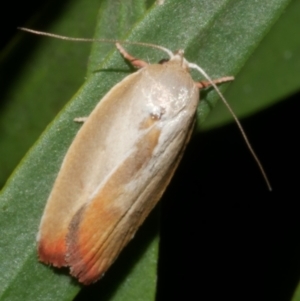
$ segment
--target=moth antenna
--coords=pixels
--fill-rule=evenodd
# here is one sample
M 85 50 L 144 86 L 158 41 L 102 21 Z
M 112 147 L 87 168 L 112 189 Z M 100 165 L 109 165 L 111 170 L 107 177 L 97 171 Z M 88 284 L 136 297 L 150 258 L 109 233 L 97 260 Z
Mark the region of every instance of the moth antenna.
M 247 146 L 254 159 L 256 162 L 263 177 L 269 190 L 272 191 L 272 188 L 269 180 L 261 162 L 260 161 L 253 148 L 240 122 L 235 114 L 233 110 L 222 94 L 217 86 L 213 81 L 203 69 L 197 65 L 193 63 L 187 63 L 190 68 L 198 70 L 210 83 L 211 85 L 215 90 L 225 105 L 233 117 L 238 127 Z
M 81 38 L 77 38 L 54 34 L 22 27 L 18 27 L 18 29 L 27 32 L 38 35 L 50 37 L 58 39 L 76 42 L 100 42 L 109 43 L 116 44 L 114 43 L 137 45 L 157 49 L 162 51 L 168 54 L 171 59 L 174 55 L 172 51 L 164 47 L 155 44 L 139 42 L 122 41 L 118 40 L 108 39 L 103 39 Z M 270 182 L 264 169 L 259 159 L 251 145 L 245 132 L 240 122 L 230 106 L 220 91 L 217 86 L 213 81 L 203 69 L 197 65 L 192 63 L 187 63 L 190 68 L 198 70 L 210 83 L 220 97 L 227 108 L 233 117 L 249 150 L 256 162 L 266 183 L 269 190 L 272 191 L 272 186 L 271 188 Z
M 65 36 L 51 33 L 44 32 L 22 27 L 18 27 L 18 29 L 27 32 L 38 35 L 64 40 L 75 42 L 99 42 L 115 44 L 115 43 L 126 44 L 137 45 L 145 47 L 148 47 L 160 50 L 168 54 L 171 59 L 174 55 L 172 51 L 164 47 L 155 44 L 139 42 L 135 42 L 125 41 L 110 39 L 103 39 L 83 38 L 78 38 Z

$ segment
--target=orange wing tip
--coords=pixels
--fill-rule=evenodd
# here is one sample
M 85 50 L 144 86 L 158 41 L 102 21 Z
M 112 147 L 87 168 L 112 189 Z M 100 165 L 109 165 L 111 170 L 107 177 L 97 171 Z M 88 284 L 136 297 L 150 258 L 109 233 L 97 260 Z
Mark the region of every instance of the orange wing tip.
M 104 274 L 108 267 L 104 264 L 104 261 L 99 267 L 99 263 L 95 260 L 90 260 L 86 263 L 82 260 L 77 261 L 79 262 L 74 262 L 74 263 L 69 266 L 71 266 L 70 270 L 70 274 L 75 277 L 78 278 L 78 281 L 86 285 L 93 283 L 100 279 Z
M 40 261 L 46 264 L 50 264 L 56 267 L 62 267 L 68 265 L 66 264 L 65 255 L 65 242 L 62 242 L 50 245 L 45 243 L 44 241 L 40 241 L 38 245 L 38 256 Z
M 70 267 L 70 274 L 78 279 L 78 281 L 86 285 L 93 283 L 102 278 L 105 272 L 108 268 L 108 261 L 104 259 L 99 258 L 96 254 L 90 254 L 84 257 L 80 256 L 78 250 L 67 258 L 67 262 Z
M 71 267 L 70 270 L 70 274 L 78 279 L 79 282 L 85 285 L 88 285 L 93 283 L 97 281 L 104 276 L 104 273 L 94 268 L 90 269 L 78 269 L 78 267 Z

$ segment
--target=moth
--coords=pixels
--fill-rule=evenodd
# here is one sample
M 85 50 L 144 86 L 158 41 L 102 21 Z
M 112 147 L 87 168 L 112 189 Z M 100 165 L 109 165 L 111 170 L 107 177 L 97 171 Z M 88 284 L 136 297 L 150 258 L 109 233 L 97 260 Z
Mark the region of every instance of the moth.
M 170 59 L 157 64 L 151 65 L 130 55 L 120 44 L 116 43 L 117 48 L 124 58 L 140 69 L 117 84 L 104 96 L 84 122 L 66 154 L 43 213 L 37 238 L 39 260 L 56 267 L 69 266 L 71 274 L 84 284 L 93 283 L 103 275 L 116 259 L 122 250 L 132 238 L 140 226 L 161 197 L 176 170 L 193 130 L 196 110 L 199 102 L 199 89 L 213 86 L 228 107 L 229 106 L 215 84 L 231 81 L 234 77 L 226 77 L 213 80 L 198 66 L 184 59 L 184 51 L 180 50 L 174 53 L 163 47 L 151 44 L 135 43 L 137 44 L 157 48 L 168 54 Z M 206 77 L 207 81 L 194 82 L 189 72 L 190 68 L 196 69 Z M 263 169 L 248 141 L 237 118 L 233 115 L 267 182 L 268 182 Z M 64 37 L 24 29 L 31 32 L 62 38 Z

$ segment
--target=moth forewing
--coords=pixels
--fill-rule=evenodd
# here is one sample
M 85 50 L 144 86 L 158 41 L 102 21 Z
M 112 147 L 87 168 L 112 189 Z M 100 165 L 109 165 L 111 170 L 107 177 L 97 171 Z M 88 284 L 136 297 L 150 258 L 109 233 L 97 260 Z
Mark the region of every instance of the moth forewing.
M 134 137 L 119 135 L 126 126 L 125 122 L 116 122 L 126 115 L 126 104 L 122 98 L 123 92 L 122 85 L 127 85 L 132 86 L 138 73 L 133 73 L 118 84 L 106 94 L 102 100 L 96 107 L 77 134 L 64 159 L 60 170 L 49 198 L 47 202 L 41 222 L 38 236 L 39 248 L 39 258 L 46 263 L 48 258 L 57 257 L 57 262 L 52 260 L 50 262 L 57 266 L 61 266 L 66 265 L 65 258 L 66 252 L 66 238 L 71 220 L 78 210 L 86 203 L 91 201 L 92 195 L 95 191 L 97 186 L 104 181 L 117 162 L 122 160 L 121 156 L 125 156 L 125 154 L 134 144 Z M 55 216 L 55 222 L 52 221 Z
M 143 69 L 129 76 L 111 89 L 96 107 L 75 138 L 65 158 L 51 194 L 48 200 L 42 219 L 38 236 L 39 260 L 56 266 L 69 265 L 72 274 L 85 284 L 95 281 L 106 271 L 132 236 L 162 195 L 176 168 L 191 134 L 195 112 L 199 99 L 199 89 L 212 86 L 225 104 L 235 121 L 249 150 L 254 158 L 269 189 L 272 190 L 269 180 L 263 167 L 252 147 L 236 115 L 216 85 L 233 80 L 231 76 L 214 80 L 199 66 L 185 60 L 182 49 L 173 54 L 167 47 L 141 42 L 123 42 L 158 49 L 169 55 L 170 60 L 161 65 L 151 65 L 132 56 L 117 41 L 102 39 L 98 40 L 81 38 L 74 38 L 22 28 L 19 29 L 36 34 L 70 41 L 115 43 L 120 53 L 135 66 Z M 189 67 L 198 71 L 208 80 L 194 83 L 189 73 Z
M 167 63 L 148 66 L 129 76 L 111 89 L 95 108 L 76 136 L 66 155 L 46 206 L 39 233 L 39 256 L 42 261 L 58 266 L 66 265 L 71 267 L 71 273 L 78 277 L 80 281 L 87 284 L 95 281 L 107 270 L 123 248 L 133 236 L 137 229 L 155 205 L 165 189 L 178 163 L 179 158 L 189 136 L 199 99 L 199 91 L 181 60 L 176 57 Z

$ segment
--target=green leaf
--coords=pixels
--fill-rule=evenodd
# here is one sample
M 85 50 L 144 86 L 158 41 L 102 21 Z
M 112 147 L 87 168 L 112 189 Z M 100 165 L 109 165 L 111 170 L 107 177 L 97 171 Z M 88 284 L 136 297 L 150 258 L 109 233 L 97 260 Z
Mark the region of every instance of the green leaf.
M 300 77 L 298 76 L 300 68 L 300 58 L 299 53 L 300 43 L 300 39 L 295 38 L 298 34 L 298 27 L 300 8 L 300 1 L 293 1 L 281 16 L 278 22 L 273 26 L 271 30 L 260 44 L 258 48 L 254 51 L 241 70 L 233 83 L 226 92 L 226 96 L 233 108 L 236 114 L 241 117 L 246 117 L 260 110 L 262 110 L 282 100 L 286 97 L 298 91 L 300 86 Z M 231 121 L 232 123 L 232 118 L 223 105 L 219 103 L 201 128 L 201 130 L 206 130 L 216 126 L 220 126 Z
M 291 301 L 299 301 L 300 299 L 300 287 L 299 282 L 296 288 L 292 298 Z
M 74 117 L 88 115 L 104 94 L 114 85 L 130 72 L 128 66 L 117 52 L 112 45 L 94 44 L 86 72 L 89 45 L 55 40 L 39 36 L 27 37 L 33 45 L 22 41 L 19 35 L 7 48 L 1 59 L 3 75 L 10 69 L 10 64 L 17 63 L 4 94 L 7 101 L 2 111 L 0 148 L 1 166 L 12 156 L 11 162 L 20 157 L 33 142 L 65 102 L 79 88 L 68 104 L 48 127 L 12 175 L 2 192 L 0 202 L 0 235 L 1 239 L 0 254 L 0 300 L 71 300 L 79 290 L 79 285 L 66 273 L 51 269 L 37 262 L 35 246 L 35 237 L 44 206 L 63 158 L 73 138 L 80 126 L 73 122 Z M 47 31 L 64 35 L 89 37 L 94 30 L 96 38 L 105 37 L 159 44 L 174 50 L 181 48 L 185 49 L 187 59 L 198 64 L 214 78 L 226 75 L 237 75 L 290 1 L 272 0 L 257 4 L 256 0 L 238 1 L 180 1 L 170 0 L 159 6 L 154 4 L 150 8 L 148 1 L 101 1 L 101 6 L 95 1 L 90 1 L 88 8 L 85 2 L 77 0 L 61 10 L 59 16 L 54 13 L 52 24 L 43 29 Z M 140 248 L 140 253 L 130 252 L 139 237 L 126 248 L 127 256 L 136 255 L 131 266 L 122 269 L 122 258 L 115 263 L 112 268 L 98 285 L 103 288 L 103 300 L 154 300 L 155 292 L 155 268 L 157 260 L 157 232 L 145 231 L 146 227 L 141 228 L 147 233 L 145 241 Z M 202 124 L 217 99 L 216 93 L 210 90 L 202 94 L 198 112 L 198 124 Z M 152 49 L 130 45 L 125 47 L 134 55 L 154 62 L 162 59 L 162 54 Z M 98 7 L 99 12 L 97 25 L 93 25 Z M 267 104 L 262 102 L 259 108 L 264 108 Z M 222 85 L 222 91 L 229 85 Z M 200 76 L 193 73 L 195 79 Z M 247 108 L 248 113 L 254 108 Z M 150 228 L 156 225 L 155 220 Z M 22 53 L 22 59 L 17 58 Z

